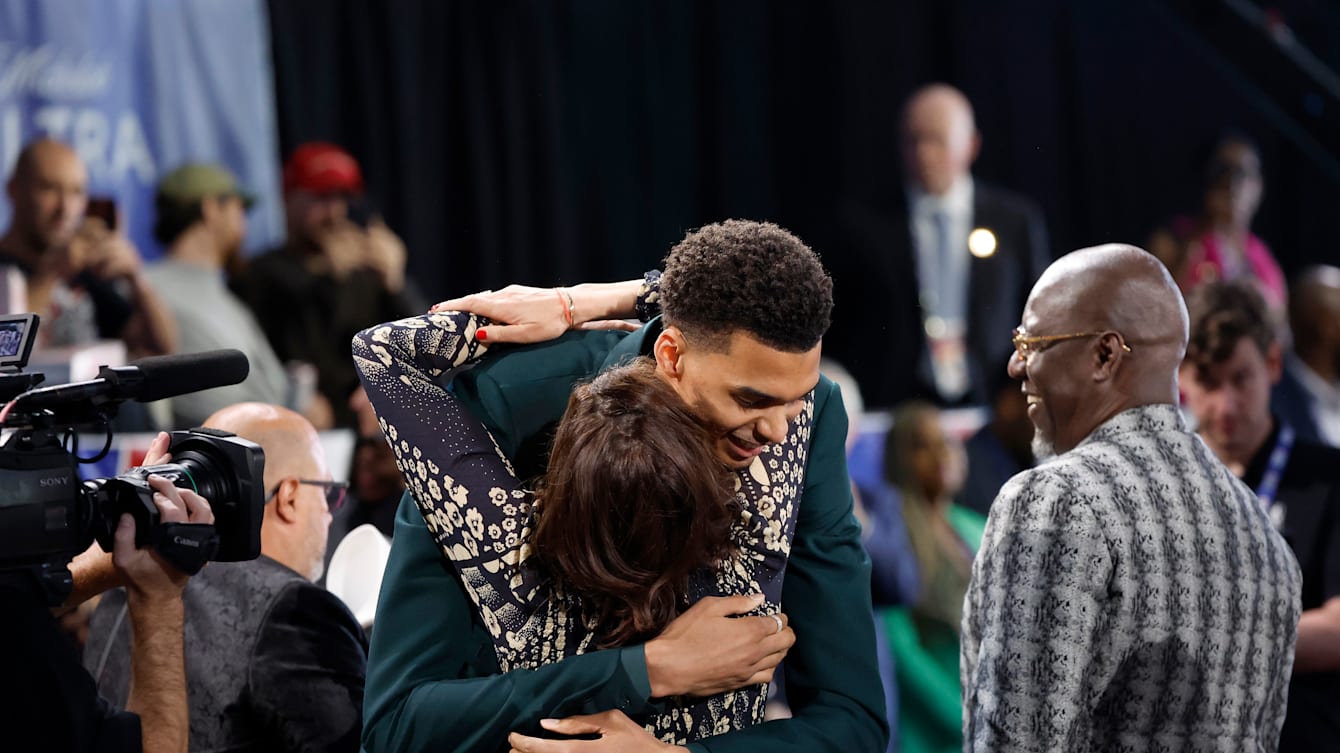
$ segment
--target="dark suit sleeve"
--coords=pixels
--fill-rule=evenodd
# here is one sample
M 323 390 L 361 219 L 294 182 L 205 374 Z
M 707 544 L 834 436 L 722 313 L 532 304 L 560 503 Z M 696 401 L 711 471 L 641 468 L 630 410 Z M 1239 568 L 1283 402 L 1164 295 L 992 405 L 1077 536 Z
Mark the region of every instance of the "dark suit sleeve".
M 825 379 L 816 398 L 815 426 L 802 501 L 784 583 L 782 606 L 798 639 L 786 658 L 787 695 L 794 717 L 699 741 L 699 745 L 713 753 L 746 752 L 884 751 L 890 735 L 877 664 L 870 589 L 870 562 L 861 544 L 859 525 L 855 519 L 845 458 L 846 414 L 836 389 Z
M 362 717 L 363 691 L 366 668 L 366 641 L 361 627 L 339 599 L 323 589 L 308 583 L 293 583 L 278 595 L 262 624 L 249 665 L 247 686 L 252 706 L 262 723 L 273 731 L 273 739 L 282 739 L 284 752 L 358 751 Z
M 446 565 L 412 499 L 407 494 L 397 515 L 392 550 L 383 581 L 371 647 L 367 688 L 367 721 L 363 742 L 368 753 L 397 752 L 454 753 L 503 751 L 508 733 L 540 734 L 539 719 L 621 709 L 633 715 L 652 710 L 642 645 L 596 651 L 534 669 L 499 673 L 493 645 L 459 579 Z

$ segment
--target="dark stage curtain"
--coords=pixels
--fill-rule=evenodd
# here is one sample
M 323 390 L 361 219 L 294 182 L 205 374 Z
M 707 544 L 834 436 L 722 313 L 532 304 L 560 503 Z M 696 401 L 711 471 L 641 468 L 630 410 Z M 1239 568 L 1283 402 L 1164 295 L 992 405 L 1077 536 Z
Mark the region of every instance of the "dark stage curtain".
M 792 228 L 830 259 L 847 252 L 839 217 L 846 203 L 883 207 L 899 179 L 895 139 L 901 101 L 918 84 L 943 79 L 962 87 L 975 103 L 984 145 L 976 175 L 1035 197 L 1046 211 L 1056 252 L 1111 239 L 1142 244 L 1157 223 L 1200 204 L 1199 148 L 1225 125 L 1246 129 L 1262 143 L 1268 189 L 1257 227 L 1289 272 L 1308 262 L 1332 259 L 1330 225 L 1340 174 L 1333 151 L 1312 141 L 1231 56 L 1207 43 L 1189 14 L 1153 0 L 882 2 L 659 1 L 270 0 L 280 134 L 284 150 L 316 137 L 342 143 L 363 161 L 375 199 L 411 249 L 411 272 L 433 299 L 516 281 L 545 284 L 629 278 L 657 263 L 687 228 L 730 216 L 770 219 Z

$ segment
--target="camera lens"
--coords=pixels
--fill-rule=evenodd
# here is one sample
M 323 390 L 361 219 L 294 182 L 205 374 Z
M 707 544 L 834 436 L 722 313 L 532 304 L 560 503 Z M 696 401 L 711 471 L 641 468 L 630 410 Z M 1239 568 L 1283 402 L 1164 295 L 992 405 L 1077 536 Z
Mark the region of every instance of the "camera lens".
M 190 449 L 175 451 L 172 465 L 179 466 L 190 479 L 196 492 L 211 502 L 217 516 L 221 507 L 235 506 L 240 502 L 235 472 L 226 464 L 226 459 L 216 454 Z M 176 485 L 186 488 L 192 488 L 178 479 Z
M 151 545 L 160 518 L 147 477 L 154 474 L 166 478 L 177 487 L 193 490 L 209 501 L 220 541 L 215 561 L 237 561 L 254 559 L 260 552 L 260 530 L 264 507 L 263 490 L 264 454 L 258 445 L 223 432 L 199 429 L 174 433 L 168 450 L 172 457 L 171 463 L 135 468 L 114 478 L 94 482 L 87 486 L 96 499 L 98 541 L 110 552 L 117 521 L 122 513 L 129 512 L 137 518 L 137 546 Z

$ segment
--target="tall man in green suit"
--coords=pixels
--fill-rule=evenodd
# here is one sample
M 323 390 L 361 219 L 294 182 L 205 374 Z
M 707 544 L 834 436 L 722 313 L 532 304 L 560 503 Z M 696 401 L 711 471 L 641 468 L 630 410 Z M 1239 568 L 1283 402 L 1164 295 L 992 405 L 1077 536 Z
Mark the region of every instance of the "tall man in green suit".
M 469 311 L 495 321 L 474 333 L 481 344 L 530 343 L 493 352 L 474 368 L 456 377 L 451 388 L 489 429 L 522 480 L 543 474 L 547 443 L 575 384 L 630 358 L 645 354 L 693 410 L 718 430 L 719 459 L 740 474 L 741 530 L 765 520 L 741 558 L 761 596 L 704 597 L 646 644 L 591 651 L 534 669 L 500 673 L 492 638 L 467 590 L 431 537 L 412 499 L 402 501 L 378 610 L 369 661 L 363 742 L 368 751 L 487 751 L 513 749 L 527 753 L 684 750 L 653 737 L 632 719 L 662 712 L 674 698 L 702 699 L 771 680 L 774 665 L 785 655 L 792 719 L 753 724 L 761 719 L 718 718 L 718 733 L 686 744 L 693 751 L 884 751 L 888 739 L 870 607 L 869 566 L 854 517 L 844 451 L 846 416 L 837 387 L 817 373 L 821 338 L 832 307 L 831 282 L 811 250 L 788 232 L 767 223 L 731 221 L 696 230 L 670 252 L 663 278 L 551 290 L 517 287 L 440 303 L 438 308 Z M 600 322 L 635 314 L 649 323 L 632 333 L 599 329 Z M 736 617 L 778 600 L 784 616 Z M 777 635 L 794 632 L 794 646 L 778 650 Z

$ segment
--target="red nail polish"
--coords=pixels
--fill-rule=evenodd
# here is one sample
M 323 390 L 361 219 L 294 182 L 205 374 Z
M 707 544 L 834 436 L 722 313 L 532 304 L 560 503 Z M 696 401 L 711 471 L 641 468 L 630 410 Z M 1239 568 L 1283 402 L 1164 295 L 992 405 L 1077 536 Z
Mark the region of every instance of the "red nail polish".
M 481 341 L 487 341 L 487 331 L 484 329 L 479 329 L 476 333 L 476 338 Z

